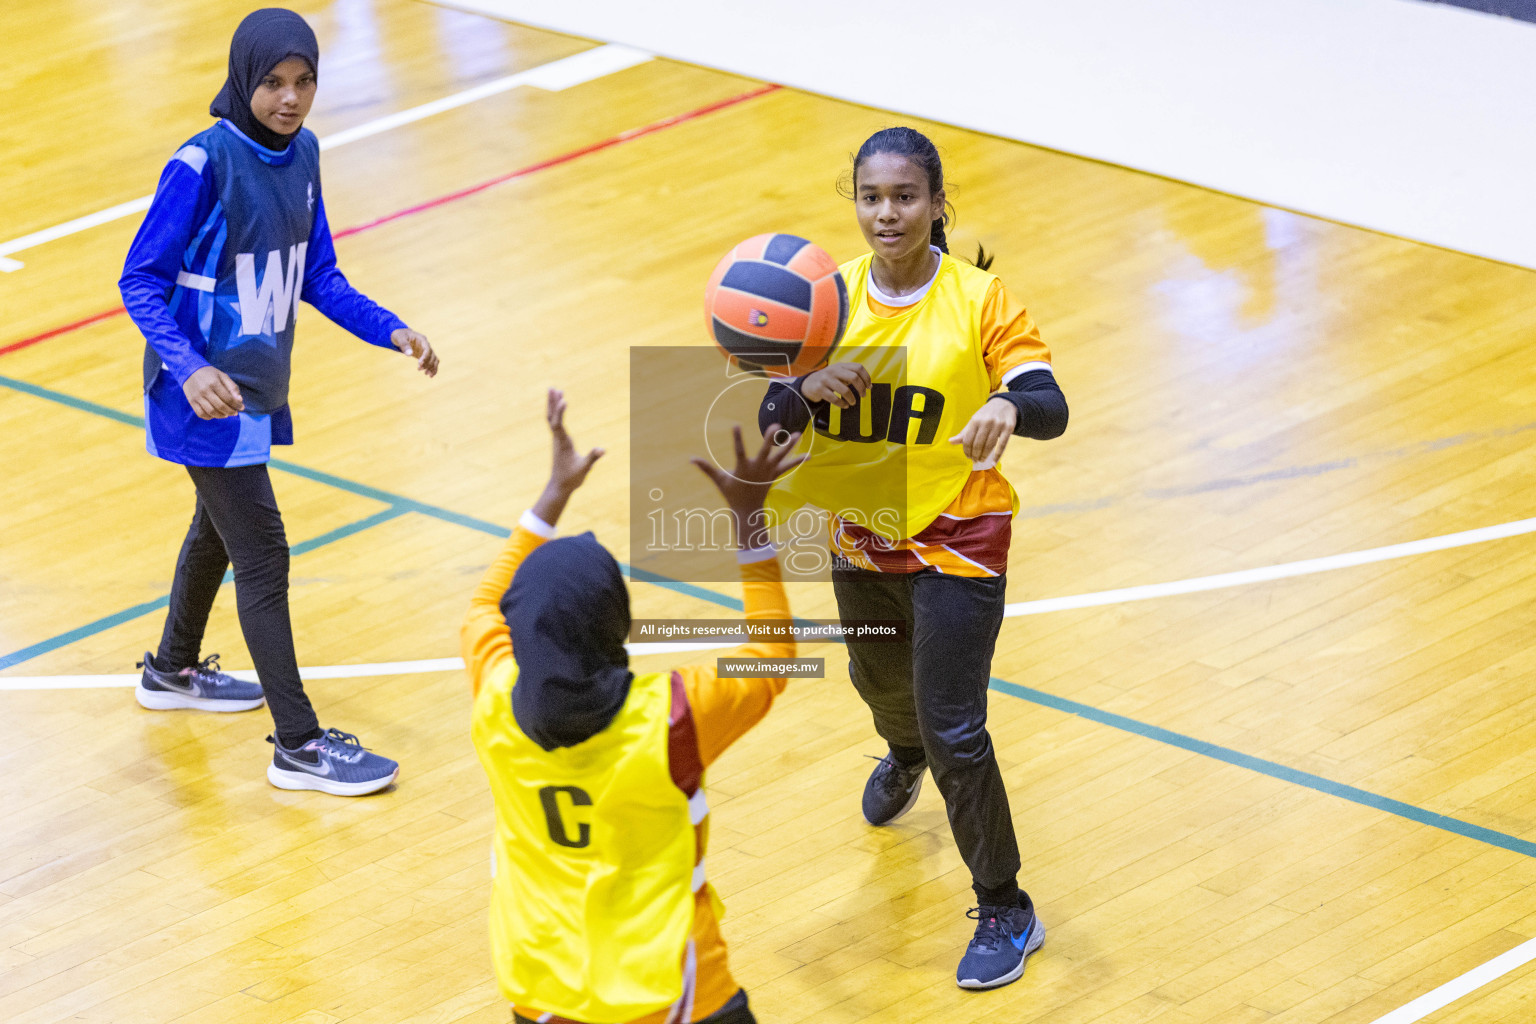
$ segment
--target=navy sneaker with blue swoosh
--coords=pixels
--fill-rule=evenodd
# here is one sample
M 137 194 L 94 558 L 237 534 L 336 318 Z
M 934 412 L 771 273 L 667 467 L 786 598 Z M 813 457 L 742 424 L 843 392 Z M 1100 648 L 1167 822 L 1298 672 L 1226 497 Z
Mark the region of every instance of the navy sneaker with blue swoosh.
M 178 669 L 164 669 L 153 654 L 146 652 L 143 661 L 136 663 L 143 671 L 135 692 L 136 701 L 147 710 L 165 710 L 186 708 L 218 712 L 234 712 L 256 709 L 264 704 L 264 693 L 259 683 L 240 680 L 220 671 L 217 654 L 210 655 L 195 665 Z
M 398 762 L 373 753 L 362 746 L 355 735 L 330 728 L 320 737 L 293 748 L 286 747 L 272 735 L 267 738 L 274 746 L 273 762 L 267 768 L 268 781 L 276 787 L 291 790 L 315 790 L 339 796 L 361 796 L 381 790 L 395 781 L 399 772 Z
M 1023 975 L 1026 959 L 1043 944 L 1045 931 L 1027 894 L 1022 894 L 1023 907 L 982 906 L 968 910 L 968 916 L 978 921 L 975 933 L 957 970 L 957 983 L 961 988 L 977 990 L 994 988 L 1013 982 Z

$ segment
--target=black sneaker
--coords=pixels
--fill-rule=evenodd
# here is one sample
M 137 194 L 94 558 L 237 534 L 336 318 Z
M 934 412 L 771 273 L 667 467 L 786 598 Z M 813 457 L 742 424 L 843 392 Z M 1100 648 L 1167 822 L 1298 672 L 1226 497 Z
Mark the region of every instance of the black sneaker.
M 189 708 L 219 712 L 249 711 L 264 704 L 263 690 L 259 684 L 240 680 L 220 671 L 217 654 L 209 656 L 196 665 L 175 671 L 164 671 L 157 667 L 151 654 L 147 651 L 143 661 L 135 664 L 144 670 L 135 695 L 138 703 L 147 709 L 158 710 Z
M 1023 894 L 1023 907 L 982 906 L 969 910 L 967 916 L 978 920 L 974 935 L 957 970 L 957 984 L 962 988 L 976 990 L 995 988 L 1012 982 L 1022 976 L 1028 956 L 1042 946 L 1045 932 L 1028 896 Z
M 926 768 L 926 761 L 910 768 L 903 768 L 890 753 L 881 758 L 867 781 L 862 800 L 863 815 L 869 824 L 879 826 L 892 823 L 909 811 L 917 800 Z

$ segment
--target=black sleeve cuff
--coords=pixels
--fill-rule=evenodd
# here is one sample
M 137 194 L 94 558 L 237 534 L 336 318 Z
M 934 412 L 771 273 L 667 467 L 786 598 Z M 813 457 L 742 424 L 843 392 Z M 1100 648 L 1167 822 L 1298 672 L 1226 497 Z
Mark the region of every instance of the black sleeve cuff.
M 1049 440 L 1062 436 L 1067 426 L 1069 412 L 1065 397 L 1051 372 L 1046 370 L 1033 370 L 1017 376 L 1009 382 L 1007 391 L 992 396 L 1009 401 L 1018 409 L 1018 421 L 1013 433 L 1018 436 L 1039 440 Z
M 803 398 L 800 378 L 788 383 L 777 380 L 771 382 L 759 408 L 759 434 L 766 434 L 768 428 L 775 423 L 792 433 L 804 431 L 809 425 L 816 406 Z

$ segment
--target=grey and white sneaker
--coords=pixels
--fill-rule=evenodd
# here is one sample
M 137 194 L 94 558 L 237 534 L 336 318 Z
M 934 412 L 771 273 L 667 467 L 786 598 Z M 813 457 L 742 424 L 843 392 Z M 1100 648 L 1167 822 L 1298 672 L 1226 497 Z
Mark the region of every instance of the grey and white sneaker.
M 400 770 L 397 762 L 373 753 L 362 746 L 355 735 L 330 728 L 319 738 L 309 741 L 294 749 L 286 748 L 274 735 L 267 738 L 274 746 L 273 759 L 267 770 L 268 781 L 276 787 L 289 790 L 316 790 L 338 796 L 361 796 L 381 790 L 395 781 Z
M 265 704 L 263 690 L 258 683 L 242 681 L 220 671 L 217 654 L 210 655 L 194 666 L 168 671 L 157 667 L 153 655 L 146 651 L 143 661 L 135 664 L 144 670 L 135 692 L 137 702 L 146 709 L 159 710 L 187 708 L 218 712 L 234 712 L 254 709 Z

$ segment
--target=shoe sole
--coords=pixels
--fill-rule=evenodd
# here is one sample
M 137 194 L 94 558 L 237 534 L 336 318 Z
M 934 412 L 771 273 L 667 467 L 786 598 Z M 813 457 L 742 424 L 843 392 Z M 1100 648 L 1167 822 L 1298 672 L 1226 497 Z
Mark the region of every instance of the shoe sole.
M 921 791 L 923 779 L 926 775 L 926 768 L 924 774 L 919 777 L 906 804 L 892 816 L 881 821 L 874 821 L 865 816 L 866 823 L 876 827 L 880 827 L 894 823 L 910 811 L 917 801 Z
M 397 779 L 399 772 L 398 766 L 389 776 L 380 779 L 349 783 L 336 782 L 304 772 L 284 770 L 269 762 L 267 769 L 267 776 L 270 783 L 277 788 L 294 791 L 311 790 L 339 796 L 358 796 L 367 795 L 385 788 Z
M 1029 956 L 1040 948 L 1043 943 L 1045 935 L 1045 929 L 1037 914 L 1029 937 L 1027 940 L 1017 967 L 1006 975 L 990 981 L 982 981 L 975 979 L 957 979 L 957 984 L 960 988 L 970 990 L 987 990 L 1003 986 L 1019 979 L 1024 972 Z
M 247 700 L 205 698 L 162 690 L 148 690 L 141 683 L 136 687 L 135 694 L 138 705 L 150 710 L 194 709 L 215 712 L 235 712 L 251 710 L 265 705 L 265 696 Z

